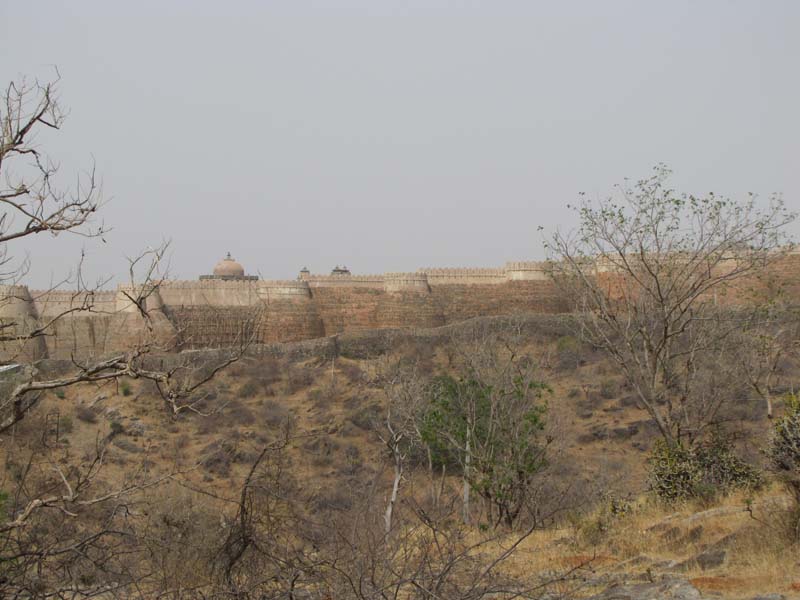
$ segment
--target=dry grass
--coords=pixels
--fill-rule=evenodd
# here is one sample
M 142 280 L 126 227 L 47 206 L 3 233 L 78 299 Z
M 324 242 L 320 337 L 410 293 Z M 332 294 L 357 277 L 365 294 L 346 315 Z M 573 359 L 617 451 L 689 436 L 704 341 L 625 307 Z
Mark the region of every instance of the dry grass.
M 797 592 L 792 586 L 800 583 L 800 550 L 783 528 L 782 519 L 788 509 L 788 499 L 779 486 L 772 486 L 753 499 L 739 493 L 729 496 L 711 508 L 688 504 L 675 511 L 644 499 L 634 504 L 630 513 L 610 519 L 601 508 L 575 521 L 569 527 L 534 533 L 504 566 L 510 575 L 520 576 L 529 573 L 577 570 L 592 577 L 650 572 L 656 575 L 669 572 L 681 574 L 700 590 L 727 598 L 751 598 L 756 594 Z M 722 565 L 704 570 L 696 564 L 680 565 L 701 553 L 723 548 L 727 554 Z M 600 520 L 607 520 L 606 529 L 601 536 L 587 539 L 585 528 Z M 584 591 L 587 595 L 594 589 L 588 586 Z
M 142 437 L 130 440 L 146 451 L 147 460 L 155 461 L 153 473 L 191 465 L 213 444 L 236 440 L 236 452 L 185 475 L 189 485 L 214 494 L 228 495 L 248 469 L 247 452 L 280 434 L 288 421 L 305 436 L 290 449 L 292 477 L 308 483 L 302 501 L 319 510 L 347 509 L 353 501 L 352 481 L 376 478 L 383 465 L 382 447 L 373 429 L 383 414 L 382 394 L 367 383 L 374 366 L 370 361 L 342 360 L 332 372 L 328 364 L 280 361 L 246 362 L 221 375 L 213 384 L 219 396 L 208 400 L 208 407 L 227 401 L 226 408 L 212 417 L 187 416 L 174 422 L 164 410 L 163 402 L 140 382 L 133 382 L 128 397 L 111 389 L 75 387 L 68 390 L 68 401 L 80 408 L 102 393 L 108 397 L 92 406 L 95 423 L 87 411 L 76 412 L 72 430 L 68 435 L 69 451 L 79 456 L 94 449 L 98 434 L 105 435 L 112 419 L 127 425 L 135 418 L 145 427 Z M 672 510 L 641 498 L 625 515 L 613 516 L 602 506 L 562 527 L 533 533 L 501 567 L 512 577 L 536 578 L 574 571 L 575 577 L 552 585 L 552 590 L 576 597 L 577 576 L 591 578 L 619 573 L 665 572 L 665 565 L 681 563 L 725 540 L 726 560 L 722 566 L 704 571 L 694 566 L 682 573 L 703 591 L 737 599 L 770 592 L 791 594 L 794 583 L 800 587 L 800 549 L 789 546 L 781 519 L 786 505 L 782 491 L 775 486 L 754 498 L 753 517 L 746 510 L 748 497 L 733 494 L 712 508 L 688 505 Z M 619 401 L 617 392 L 600 394 L 598 379 L 598 358 L 589 355 L 578 368 L 562 369 L 555 367 L 544 375 L 555 390 L 549 399 L 550 421 L 559 424 L 558 436 L 563 442 L 562 463 L 577 467 L 557 476 L 564 479 L 584 478 L 597 488 L 609 489 L 615 481 L 627 490 L 642 490 L 644 478 L 644 454 L 633 444 L 646 445 L 650 434 L 643 426 L 634 438 L 613 437 L 613 431 L 644 419 L 640 411 Z M 183 501 L 165 502 L 175 490 L 163 490 L 166 514 L 184 515 L 186 520 L 208 521 L 218 507 L 199 505 L 188 508 Z M 124 477 L 132 461 L 144 459 L 113 447 L 108 452 L 129 461 L 128 467 L 110 460 L 104 475 L 110 482 Z M 590 420 L 576 417 L 588 391 L 596 395 Z M 610 436 L 580 443 L 577 438 L 594 427 L 606 427 Z M 432 351 L 423 356 L 431 369 L 446 369 L 445 359 Z M 65 401 L 50 397 L 43 402 L 41 414 L 65 406 Z M 188 528 L 194 543 L 207 543 L 202 532 Z M 614 380 L 618 373 L 602 365 L 603 379 Z M 577 484 L 571 488 L 575 497 L 590 497 Z M 584 586 L 579 593 L 589 595 L 593 588 Z M 383 498 L 378 479 L 376 497 Z

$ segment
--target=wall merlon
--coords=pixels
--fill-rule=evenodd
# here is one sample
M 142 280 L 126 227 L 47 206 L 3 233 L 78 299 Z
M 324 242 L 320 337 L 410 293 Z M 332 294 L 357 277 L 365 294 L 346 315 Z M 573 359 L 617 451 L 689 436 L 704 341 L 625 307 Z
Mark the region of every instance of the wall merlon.
M 385 275 L 352 275 L 348 274 L 322 275 L 311 274 L 304 278 L 310 287 L 356 287 L 378 289 L 383 289 L 385 279 Z
M 430 285 L 464 284 L 495 284 L 504 283 L 507 279 L 506 273 L 504 269 L 494 268 L 424 268 L 417 271 L 426 274 Z
M 507 262 L 505 269 L 508 280 L 514 281 L 537 280 L 549 280 L 552 269 L 552 264 L 546 261 L 520 261 L 518 262 Z
M 385 273 L 384 289 L 388 292 L 396 292 L 409 291 L 426 293 L 430 291 L 427 274 L 419 272 L 414 273 Z

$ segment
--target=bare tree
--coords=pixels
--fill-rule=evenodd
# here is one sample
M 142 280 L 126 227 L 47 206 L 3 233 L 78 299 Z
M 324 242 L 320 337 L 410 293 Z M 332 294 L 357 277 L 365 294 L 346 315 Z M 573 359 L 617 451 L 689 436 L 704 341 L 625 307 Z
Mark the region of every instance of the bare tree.
M 167 242 L 129 259 L 131 281 L 120 289 L 125 297 L 125 311 L 137 325 L 133 334 L 121 337 L 127 345 L 105 355 L 74 355 L 54 371 L 27 364 L 3 380 L 0 398 L 0 429 L 7 477 L 0 486 L 0 588 L 4 597 L 86 597 L 102 593 L 112 594 L 139 581 L 130 559 L 138 551 L 132 535 L 133 505 L 140 502 L 143 492 L 177 476 L 177 471 L 153 475 L 146 460 L 119 483 L 113 485 L 99 476 L 106 464 L 107 448 L 120 432 L 114 429 L 98 440 L 91 458 L 72 456 L 65 445 L 47 443 L 49 423 L 35 409 L 45 395 L 73 387 L 84 391 L 87 385 L 100 385 L 126 378 L 153 381 L 172 417 L 186 411 L 200 412 L 195 395 L 201 386 L 243 355 L 253 339 L 243 335 L 233 347 L 217 353 L 172 355 L 164 354 L 175 349 L 174 339 L 163 337 L 160 327 L 167 318 L 155 298 L 166 273 L 165 255 Z M 58 78 L 51 82 L 14 81 L 6 88 L 0 108 L 0 279 L 5 289 L 0 303 L 27 302 L 16 285 L 29 269 L 28 259 L 17 257 L 12 244 L 24 238 L 67 233 L 90 237 L 101 236 L 108 230 L 95 219 L 103 204 L 93 167 L 70 190 L 58 188 L 58 165 L 35 143 L 38 130 L 61 128 L 65 112 L 57 95 Z M 69 284 L 73 290 L 68 307 L 47 318 L 26 317 L 3 319 L 0 323 L 0 342 L 6 346 L 6 355 L 22 362 L 31 358 L 24 349 L 53 335 L 59 323 L 66 323 L 77 314 L 108 311 L 95 301 L 107 279 L 88 285 L 81 272 L 82 257 L 77 271 L 54 286 Z
M 762 209 L 753 195 L 740 203 L 711 194 L 701 197 L 682 195 L 668 187 L 669 170 L 659 165 L 651 177 L 619 188 L 619 197 L 578 205 L 579 229 L 570 233 L 556 232 L 549 241 L 554 279 L 574 302 L 581 337 L 595 347 L 605 350 L 614 360 L 668 444 L 695 439 L 714 420 L 732 382 L 741 380 L 733 370 L 722 372 L 719 365 L 733 365 L 731 341 L 735 332 L 740 330 L 746 316 L 732 308 L 745 300 L 735 295 L 787 252 L 786 226 L 795 218 L 775 196 Z
M 392 487 L 384 515 L 385 533 L 389 534 L 392 529 L 392 519 L 409 454 L 425 448 L 428 459 L 428 470 L 432 486 L 432 500 L 436 497 L 430 448 L 424 441 L 420 428 L 427 405 L 426 390 L 427 380 L 414 365 L 403 360 L 395 361 L 387 358 L 381 368 L 376 382 L 382 387 L 386 400 L 386 411 L 383 423 L 377 427 L 378 436 L 387 449 L 391 458 L 393 469 Z
M 771 302 L 757 307 L 751 311 L 739 334 L 734 340 L 737 349 L 736 356 L 736 367 L 752 391 L 764 402 L 769 420 L 773 418 L 773 396 L 779 383 L 782 372 L 786 369 L 786 364 L 796 361 L 794 347 L 800 325 L 797 313 L 784 302 Z

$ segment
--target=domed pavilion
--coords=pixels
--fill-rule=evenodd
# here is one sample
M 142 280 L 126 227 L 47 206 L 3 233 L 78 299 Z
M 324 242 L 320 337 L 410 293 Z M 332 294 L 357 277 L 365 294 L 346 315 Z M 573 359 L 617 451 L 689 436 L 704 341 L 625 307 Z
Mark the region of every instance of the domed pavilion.
M 226 256 L 216 264 L 211 275 L 201 275 L 199 280 L 236 280 L 251 281 L 258 280 L 258 276 L 245 275 L 244 267 L 231 256 L 229 251 Z

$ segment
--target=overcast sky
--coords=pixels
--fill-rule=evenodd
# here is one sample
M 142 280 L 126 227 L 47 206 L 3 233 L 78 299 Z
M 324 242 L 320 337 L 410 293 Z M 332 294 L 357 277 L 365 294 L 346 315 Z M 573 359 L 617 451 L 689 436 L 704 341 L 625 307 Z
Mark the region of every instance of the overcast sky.
M 321 273 L 343 263 L 359 274 L 414 270 L 427 266 L 492 267 L 509 260 L 542 259 L 540 227 L 575 225 L 566 205 L 581 193 L 604 197 L 624 178 L 646 177 L 655 163 L 665 162 L 675 171 L 674 186 L 689 193 L 714 191 L 735 197 L 782 192 L 789 207 L 800 209 L 800 3 L 796 1 L 527 1 L 443 2 L 432 0 L 157 2 L 0 0 L 0 79 L 5 83 L 21 75 L 49 78 L 56 64 L 62 76 L 61 99 L 71 112 L 61 132 L 39 136 L 38 143 L 60 161 L 68 182 L 94 158 L 108 202 L 102 217 L 113 229 L 104 243 L 66 236 L 14 246 L 13 251 L 29 250 L 33 266 L 27 282 L 40 288 L 72 267 L 85 246 L 90 275 L 124 272 L 126 254 L 172 239 L 171 276 L 190 280 L 206 272 L 229 250 L 252 273 L 268 278 L 294 278 L 302 265 Z

